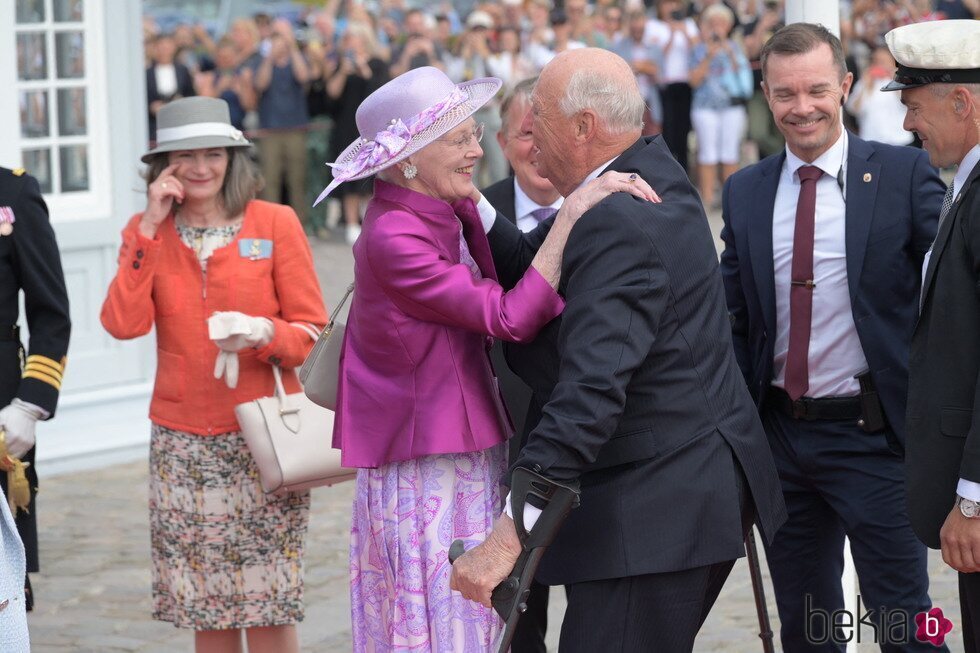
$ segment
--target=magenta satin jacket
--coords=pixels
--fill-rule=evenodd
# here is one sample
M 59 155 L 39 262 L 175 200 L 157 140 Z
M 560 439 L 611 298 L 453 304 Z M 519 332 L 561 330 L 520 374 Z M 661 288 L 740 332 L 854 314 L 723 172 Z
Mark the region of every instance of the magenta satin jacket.
M 565 307 L 563 300 L 532 267 L 509 293 L 499 287 L 487 240 L 475 205 L 468 199 L 451 206 L 443 201 L 378 180 L 363 222 L 363 231 L 354 246 L 355 287 L 341 358 L 333 446 L 341 449 L 344 466 L 373 467 L 426 455 L 475 451 L 501 443 L 511 436 L 510 422 L 504 410 L 488 356 L 488 335 L 512 341 L 527 342 Z M 477 281 L 467 266 L 460 264 L 460 221 L 470 252 L 485 277 Z

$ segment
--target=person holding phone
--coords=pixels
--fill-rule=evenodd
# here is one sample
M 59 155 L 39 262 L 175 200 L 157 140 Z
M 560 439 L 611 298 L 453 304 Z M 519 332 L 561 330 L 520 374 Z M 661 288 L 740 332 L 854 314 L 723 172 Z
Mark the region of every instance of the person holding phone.
M 261 198 L 276 203 L 281 202 L 283 181 L 287 187 L 289 202 L 303 224 L 307 225 L 306 172 L 306 127 L 309 121 L 306 99 L 306 86 L 310 79 L 310 68 L 296 41 L 291 23 L 279 18 L 272 25 L 268 52 L 254 72 L 254 88 L 258 95 L 258 111 L 262 137 L 257 140 L 263 176 L 266 182 Z
M 700 40 L 698 28 L 693 19 L 687 17 L 686 4 L 679 0 L 666 0 L 657 4 L 658 18 L 647 23 L 645 41 L 658 46 L 663 53 L 663 64 L 660 75 L 661 95 L 663 110 L 663 138 L 671 152 L 684 169 L 688 170 L 688 138 L 691 128 L 691 113 L 692 91 L 690 83 L 691 62 L 690 57 L 692 49 Z
M 353 22 L 348 24 L 340 39 L 340 50 L 343 54 L 336 69 L 328 79 L 326 87 L 335 123 L 331 141 L 330 159 L 336 159 L 351 140 L 357 138 L 358 131 L 355 118 L 357 108 L 365 98 L 389 80 L 389 67 L 379 55 L 378 47 L 372 31 L 363 23 Z M 345 227 L 345 237 L 348 244 L 353 244 L 360 234 L 360 218 L 362 205 L 366 204 L 371 192 L 371 179 L 348 182 L 338 188 L 336 194 L 341 200 Z
M 706 208 L 716 208 L 715 192 L 718 168 L 720 163 L 723 182 L 738 169 L 741 146 L 747 122 L 746 105 L 752 94 L 752 74 L 746 57 L 739 44 L 728 36 L 734 24 L 734 14 L 723 3 L 707 7 L 701 14 L 702 41 L 692 51 L 690 84 L 694 89 L 692 101 L 692 120 L 697 138 L 699 190 Z
M 861 79 L 855 84 L 846 104 L 846 110 L 857 119 L 860 138 L 896 145 L 910 145 L 914 138 L 913 134 L 903 128 L 906 110 L 898 93 L 879 93 L 879 89 L 892 79 L 896 69 L 894 60 L 887 47 L 883 45 L 875 48 L 871 56 L 871 63 Z

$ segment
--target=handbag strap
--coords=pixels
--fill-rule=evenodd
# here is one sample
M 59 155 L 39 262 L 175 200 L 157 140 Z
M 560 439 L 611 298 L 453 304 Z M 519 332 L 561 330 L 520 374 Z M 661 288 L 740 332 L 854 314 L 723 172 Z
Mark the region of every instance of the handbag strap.
M 329 332 L 329 329 L 332 328 L 346 303 L 354 290 L 354 283 L 352 282 L 347 288 L 345 293 L 338 304 L 336 306 L 330 318 L 328 326 L 323 332 Z
M 283 382 L 281 369 L 279 365 L 272 365 L 275 387 L 275 394 L 278 400 L 280 417 L 281 415 L 295 413 L 299 411 L 299 407 L 289 405 L 288 400 L 288 396 L 285 390 Z

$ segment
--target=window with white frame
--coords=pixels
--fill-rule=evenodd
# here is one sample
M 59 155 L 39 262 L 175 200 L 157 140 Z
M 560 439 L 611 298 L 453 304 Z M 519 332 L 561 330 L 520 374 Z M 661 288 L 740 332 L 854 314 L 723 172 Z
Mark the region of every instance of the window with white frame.
M 68 199 L 77 207 L 92 203 L 101 194 L 104 200 L 108 190 L 106 184 L 97 182 L 105 165 L 106 145 L 96 107 L 103 107 L 102 98 L 96 96 L 95 80 L 102 57 L 93 47 L 94 16 L 89 15 L 100 0 L 15 0 L 16 84 L 20 121 L 20 144 L 22 165 L 39 181 L 43 193 L 55 204 Z

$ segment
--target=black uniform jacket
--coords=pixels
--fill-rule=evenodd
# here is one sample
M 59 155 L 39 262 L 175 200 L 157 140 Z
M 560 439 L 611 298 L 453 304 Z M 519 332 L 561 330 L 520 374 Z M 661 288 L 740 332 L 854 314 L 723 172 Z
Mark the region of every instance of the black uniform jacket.
M 0 408 L 7 406 L 15 397 L 40 407 L 54 416 L 65 367 L 70 328 L 68 301 L 58 247 L 37 181 L 22 171 L 0 168 L 0 214 L 14 218 L 9 235 L 0 236 Z M 37 484 L 33 447 L 23 459 L 33 464 L 26 470 L 32 491 L 29 513 L 17 511 L 16 523 L 27 552 L 28 571 L 38 571 L 35 498 Z M 17 326 L 19 317 L 19 294 L 23 290 L 27 325 L 30 336 L 26 354 L 23 350 Z M 0 484 L 6 492 L 6 474 L 0 474 Z

